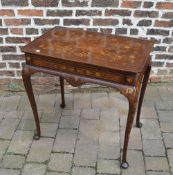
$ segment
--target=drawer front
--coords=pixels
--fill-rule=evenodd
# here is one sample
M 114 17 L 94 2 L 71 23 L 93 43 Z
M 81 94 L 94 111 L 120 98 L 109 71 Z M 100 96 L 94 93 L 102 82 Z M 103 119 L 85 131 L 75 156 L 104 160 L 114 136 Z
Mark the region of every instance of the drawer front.
M 134 83 L 134 79 L 132 76 L 128 82 L 129 78 L 125 75 L 124 75 L 116 73 L 103 70 L 102 69 L 98 70 L 92 67 L 78 66 L 74 64 L 72 64 L 61 62 L 54 62 L 50 60 L 37 57 L 33 58 L 30 57 L 30 61 L 27 63 L 34 66 L 37 66 L 47 68 L 52 70 L 63 71 L 61 72 L 72 73 L 78 75 L 84 76 L 92 78 L 100 79 L 123 84 L 127 84 L 129 85 Z

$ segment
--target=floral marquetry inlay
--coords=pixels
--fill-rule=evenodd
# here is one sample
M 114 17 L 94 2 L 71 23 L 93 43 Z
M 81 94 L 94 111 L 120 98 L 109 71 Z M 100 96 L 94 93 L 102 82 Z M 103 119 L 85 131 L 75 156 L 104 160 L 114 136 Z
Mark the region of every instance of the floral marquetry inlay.
M 70 60 L 77 63 L 81 63 L 95 66 L 99 65 L 99 66 L 114 70 L 125 70 L 129 72 L 140 72 L 145 64 L 146 58 L 149 54 L 151 50 L 153 43 L 152 41 L 138 39 L 120 36 L 112 35 L 105 35 L 101 33 L 91 32 L 78 29 L 70 29 L 62 27 L 56 27 L 44 35 L 40 38 L 36 39 L 32 44 L 32 46 L 24 47 L 23 51 L 28 50 L 33 53 L 51 57 L 55 59 Z M 43 38 L 44 42 L 40 42 Z
M 83 76 L 82 75 L 94 78 L 97 78 L 105 80 L 109 79 L 110 81 L 117 82 L 124 82 L 126 80 L 124 76 L 119 74 L 118 75 L 114 74 L 112 74 L 112 72 L 105 71 L 99 70 L 101 71 L 97 71 L 97 69 L 89 68 L 83 68 L 78 66 L 72 65 L 67 64 L 59 63 L 54 64 L 50 62 L 48 62 L 43 66 L 49 68 L 51 67 L 52 69 L 66 72 L 75 74 L 79 75 Z M 33 63 L 36 66 L 40 66 L 42 63 L 42 59 L 33 59 Z

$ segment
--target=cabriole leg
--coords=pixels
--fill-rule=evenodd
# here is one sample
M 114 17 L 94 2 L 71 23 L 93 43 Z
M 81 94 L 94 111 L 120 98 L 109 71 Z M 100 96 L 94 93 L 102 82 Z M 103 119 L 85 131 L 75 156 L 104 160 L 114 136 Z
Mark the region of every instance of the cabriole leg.
M 39 139 L 41 134 L 40 127 L 39 119 L 38 115 L 37 108 L 33 92 L 31 81 L 31 75 L 35 72 L 30 69 L 32 68 L 30 68 L 26 65 L 24 65 L 22 72 L 23 84 L 24 82 L 25 89 L 29 99 L 33 113 L 35 121 L 36 127 L 36 132 L 34 136 L 34 139 L 37 140 Z
M 61 108 L 65 108 L 65 104 L 64 91 L 64 78 L 60 76 L 60 81 L 61 95 L 61 102 L 60 106 Z
M 125 133 L 124 140 L 123 152 L 122 159 L 121 168 L 126 169 L 130 166 L 129 165 L 127 161 L 127 152 L 129 140 L 130 134 L 132 127 L 136 111 L 137 103 L 137 93 L 136 91 L 134 92 L 130 95 L 127 97 L 129 102 L 129 109 L 127 121 Z
M 140 120 L 141 108 L 143 101 L 144 96 L 146 89 L 150 73 L 151 69 L 151 66 L 148 66 L 144 74 L 144 77 L 142 82 L 141 93 L 140 94 L 138 107 L 137 111 L 136 126 L 136 127 L 141 128 L 142 127 L 142 123 L 140 123 Z

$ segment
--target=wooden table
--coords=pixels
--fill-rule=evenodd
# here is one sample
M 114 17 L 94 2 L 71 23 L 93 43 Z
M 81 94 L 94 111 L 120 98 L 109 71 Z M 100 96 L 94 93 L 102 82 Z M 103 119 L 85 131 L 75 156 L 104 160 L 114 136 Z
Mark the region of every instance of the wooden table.
M 25 46 L 22 50 L 25 54 L 26 58 L 26 63 L 23 67 L 22 75 L 24 84 L 34 115 L 36 126 L 36 133 L 33 139 L 39 139 L 41 134 L 38 114 L 36 104 L 33 93 L 31 81 L 31 75 L 37 72 L 42 72 L 60 76 L 61 96 L 62 100 L 61 107 L 65 108 L 64 91 L 64 77 L 72 86 L 79 86 L 85 83 L 94 83 L 104 85 L 115 88 L 128 99 L 129 105 L 129 109 L 126 127 L 123 151 L 121 167 L 124 168 L 128 168 L 127 157 L 127 151 L 130 133 L 132 128 L 134 118 L 137 109 L 136 125 L 139 129 L 142 125 L 140 122 L 140 115 L 142 103 L 150 72 L 151 66 L 150 57 L 149 55 L 153 47 L 154 43 L 153 41 L 132 38 L 105 34 L 101 33 L 85 31 L 78 29 L 73 29 L 61 27 L 55 27 L 46 33 Z

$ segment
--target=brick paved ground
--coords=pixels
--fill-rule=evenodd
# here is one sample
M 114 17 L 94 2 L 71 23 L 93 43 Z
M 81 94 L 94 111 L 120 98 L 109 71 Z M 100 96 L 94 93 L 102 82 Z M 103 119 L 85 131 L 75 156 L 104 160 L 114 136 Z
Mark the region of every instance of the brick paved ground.
M 60 99 L 60 94 L 48 94 L 36 96 L 41 122 L 42 136 L 39 141 L 33 140 L 34 123 L 33 118 L 27 97 L 24 95 L 1 96 L 0 103 L 0 175 L 93 175 L 171 175 L 173 172 L 173 85 L 167 85 L 163 86 L 150 86 L 147 90 L 142 111 L 142 115 L 143 129 L 133 128 L 131 135 L 128 156 L 130 167 L 128 170 L 122 170 L 119 168 L 120 160 L 120 152 L 122 145 L 128 105 L 126 100 L 123 96 L 116 92 L 106 90 L 95 92 L 74 92 L 66 94 L 66 102 L 67 106 L 65 110 L 59 109 Z

